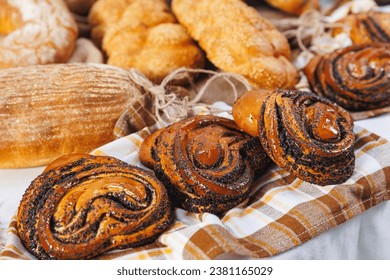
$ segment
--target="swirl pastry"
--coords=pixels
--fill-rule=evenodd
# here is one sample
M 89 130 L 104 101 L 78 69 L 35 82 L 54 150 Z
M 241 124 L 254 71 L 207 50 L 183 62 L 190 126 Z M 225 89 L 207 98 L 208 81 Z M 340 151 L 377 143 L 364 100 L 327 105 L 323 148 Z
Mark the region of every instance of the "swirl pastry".
M 351 39 L 354 44 L 377 43 L 390 43 L 390 14 L 388 13 L 370 11 L 365 13 L 358 13 L 349 15 L 340 21 L 342 23 L 349 27 L 350 31 L 349 35 Z M 336 28 L 333 32 L 334 36 L 345 31 L 341 28 Z
M 193 212 L 203 212 L 220 213 L 230 209 L 246 199 L 251 189 L 254 176 L 265 170 L 269 162 L 268 158 L 261 147 L 259 140 L 250 136 L 239 129 L 232 120 L 214 116 L 196 116 L 173 124 L 159 132 L 151 151 L 154 162 L 154 168 L 156 175 L 168 188 L 177 207 Z
M 317 94 L 328 98 L 334 101 L 346 109 L 353 111 L 361 111 L 371 109 L 381 108 L 390 105 L 390 44 L 366 44 L 364 45 L 355 45 L 345 48 L 336 50 L 328 55 L 314 57 L 309 63 L 304 70 L 313 91 Z
M 27 249 L 39 259 L 80 259 L 91 258 L 108 250 L 139 246 L 152 242 L 165 230 L 170 226 L 173 216 L 166 189 L 151 173 L 110 157 L 83 155 L 73 155 L 68 158 L 59 160 L 53 163 L 39 176 L 33 181 L 24 194 L 18 210 L 17 219 L 17 227 L 20 238 Z
M 351 176 L 354 170 L 355 157 L 353 148 L 354 144 L 353 121 L 349 113 L 332 102 L 309 92 L 286 90 L 278 90 L 265 94 L 260 92 L 258 98 L 253 92 L 247 97 L 245 93 L 242 98 L 247 101 L 234 104 L 234 111 L 241 111 L 241 117 L 247 120 L 246 129 L 252 125 L 258 125 L 258 134 L 262 145 L 267 154 L 277 165 L 304 180 L 319 185 L 338 184 L 343 182 Z M 261 99 L 261 107 L 257 108 L 257 122 L 252 122 L 249 116 L 254 113 L 251 106 L 247 111 L 249 101 L 257 98 Z M 244 121 L 236 121 L 240 127 Z M 249 117 L 244 118 L 245 114 Z

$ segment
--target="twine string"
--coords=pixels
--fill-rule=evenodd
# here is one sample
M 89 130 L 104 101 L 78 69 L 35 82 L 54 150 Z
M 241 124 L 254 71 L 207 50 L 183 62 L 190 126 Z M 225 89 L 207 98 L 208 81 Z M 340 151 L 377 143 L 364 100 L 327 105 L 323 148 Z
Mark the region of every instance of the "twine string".
M 129 75 L 132 81 L 144 89 L 146 92 L 151 94 L 154 105 L 153 113 L 157 121 L 174 122 L 185 118 L 192 114 L 195 107 L 202 106 L 212 111 L 211 104 L 201 102 L 202 99 L 213 84 L 219 79 L 223 79 L 232 89 L 234 101 L 238 98 L 239 94 L 237 87 L 233 81 L 236 81 L 244 86 L 245 90 L 250 90 L 253 88 L 246 79 L 240 75 L 232 73 L 219 72 L 203 69 L 198 69 L 180 68 L 175 70 L 166 77 L 163 80 L 159 85 L 154 84 L 138 70 L 131 68 L 129 71 Z M 195 96 L 192 98 L 188 96 L 180 97 L 173 91 L 168 89 L 170 83 L 175 80 L 187 77 L 192 74 L 208 74 L 210 76 L 202 87 L 198 91 L 191 80 L 190 85 L 196 92 Z M 226 110 L 217 110 L 210 112 L 213 113 L 222 112 Z
M 284 30 L 283 33 L 288 39 L 295 38 L 299 48 L 304 52 L 314 54 L 312 50 L 307 47 L 304 41 L 309 38 L 310 38 L 309 46 L 312 46 L 315 41 L 327 35 L 330 29 L 341 28 L 345 33 L 349 34 L 351 28 L 345 24 L 338 22 L 330 22 L 327 16 L 326 16 L 317 10 L 313 9 L 308 9 L 298 18 L 293 18 L 280 20 L 274 23 L 277 28 Z

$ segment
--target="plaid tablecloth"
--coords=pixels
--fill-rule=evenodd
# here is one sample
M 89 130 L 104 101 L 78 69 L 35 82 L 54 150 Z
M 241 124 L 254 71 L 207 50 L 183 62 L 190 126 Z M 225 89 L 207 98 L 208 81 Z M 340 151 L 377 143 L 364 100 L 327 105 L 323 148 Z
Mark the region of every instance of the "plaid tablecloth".
M 177 259 L 262 258 L 275 255 L 297 246 L 336 226 L 353 218 L 357 215 L 378 204 L 389 199 L 390 187 L 390 145 L 388 141 L 360 127 L 355 127 L 356 141 L 355 147 L 356 167 L 351 179 L 340 185 L 331 185 L 323 187 L 304 182 L 276 166 L 272 166 L 266 173 L 256 180 L 250 196 L 245 202 L 221 216 L 206 213 L 202 214 L 189 213 L 181 209 L 175 210 L 175 224 L 155 242 L 145 247 L 108 252 L 96 258 L 101 259 Z M 94 155 L 110 155 L 135 165 L 142 166 L 138 157 L 138 149 L 143 139 L 161 125 L 157 125 L 140 131 L 110 143 L 94 151 Z M 20 243 L 16 229 L 16 222 L 14 218 L 5 234 L 3 249 L 0 248 L 0 259 L 35 259 Z M 231 116 L 224 113 L 225 118 Z

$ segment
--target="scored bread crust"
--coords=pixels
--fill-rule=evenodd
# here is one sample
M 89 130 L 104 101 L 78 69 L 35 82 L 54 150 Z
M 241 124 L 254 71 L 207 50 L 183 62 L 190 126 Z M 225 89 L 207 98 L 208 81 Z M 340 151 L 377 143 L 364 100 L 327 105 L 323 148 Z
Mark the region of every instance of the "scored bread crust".
M 70 64 L 56 64 L 4 69 L 0 74 L 0 117 L 0 130 L 2 134 L 0 138 L 0 168 L 12 168 L 37 166 L 46 164 L 58 156 L 71 153 L 88 152 L 115 139 L 113 132 L 117 120 L 125 109 L 138 97 L 142 94 L 142 90 L 130 80 L 128 72 L 118 68 L 101 64 L 68 63 Z

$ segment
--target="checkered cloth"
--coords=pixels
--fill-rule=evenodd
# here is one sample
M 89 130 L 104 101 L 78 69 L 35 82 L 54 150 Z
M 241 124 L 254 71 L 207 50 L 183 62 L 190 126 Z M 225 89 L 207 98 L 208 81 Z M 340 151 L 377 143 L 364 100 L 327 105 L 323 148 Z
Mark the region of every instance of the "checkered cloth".
M 341 185 L 318 186 L 303 181 L 276 166 L 272 166 L 269 170 L 255 181 L 253 189 L 248 199 L 237 207 L 220 216 L 207 213 L 200 214 L 190 213 L 180 209 L 175 209 L 175 221 L 172 227 L 159 237 L 157 241 L 144 247 L 113 251 L 100 255 L 97 259 L 195 259 L 240 258 L 265 258 L 289 250 L 350 219 L 370 208 L 390 198 L 390 142 L 360 127 L 355 127 L 356 141 L 355 147 L 356 161 L 356 168 L 351 178 Z M 142 166 L 139 160 L 137 151 L 144 138 L 162 125 L 160 124 L 119 139 L 94 151 L 94 155 L 110 155 L 137 166 Z M 35 259 L 21 243 L 16 230 L 16 221 L 14 217 L 5 235 L 5 243 L 0 249 L 0 259 Z M 232 117 L 225 113 L 224 117 Z

